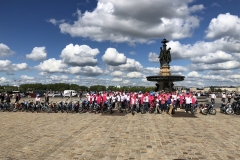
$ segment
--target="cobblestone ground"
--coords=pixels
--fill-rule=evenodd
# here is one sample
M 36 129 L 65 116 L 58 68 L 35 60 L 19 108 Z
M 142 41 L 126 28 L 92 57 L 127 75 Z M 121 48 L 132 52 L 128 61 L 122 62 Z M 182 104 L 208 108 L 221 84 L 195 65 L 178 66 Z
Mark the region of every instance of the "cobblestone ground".
M 205 116 L 198 113 L 194 118 L 185 112 L 179 111 L 172 117 L 166 114 L 137 114 L 133 116 L 130 113 L 125 116 L 115 116 L 87 113 L 83 114 L 51 113 L 25 113 L 19 112 L 15 113 L 4 112 L 0 112 L 0 160 L 6 160 L 14 159 L 19 160 L 25 159 L 36 160 L 46 159 L 51 160 L 55 159 L 60 160 L 76 159 L 93 160 L 106 159 L 104 160 L 127 159 L 143 160 L 164 159 L 168 160 L 177 159 L 207 159 L 211 160 L 230 159 L 240 159 L 240 116 L 230 116 L 219 113 L 216 116 L 210 115 Z

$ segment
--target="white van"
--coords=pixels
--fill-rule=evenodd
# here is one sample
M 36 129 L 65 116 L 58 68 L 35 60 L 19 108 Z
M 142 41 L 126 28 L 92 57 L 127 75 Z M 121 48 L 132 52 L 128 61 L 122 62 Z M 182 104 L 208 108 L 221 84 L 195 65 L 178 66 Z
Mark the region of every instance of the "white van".
M 70 93 L 72 92 L 72 97 L 77 96 L 77 92 L 74 90 L 64 90 L 63 96 L 66 97 L 70 97 Z

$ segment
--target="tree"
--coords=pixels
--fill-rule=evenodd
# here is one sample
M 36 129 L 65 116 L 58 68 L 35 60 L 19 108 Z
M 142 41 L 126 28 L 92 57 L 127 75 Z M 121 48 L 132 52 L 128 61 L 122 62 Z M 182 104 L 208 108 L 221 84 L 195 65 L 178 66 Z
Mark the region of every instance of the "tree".
M 210 91 L 213 92 L 215 91 L 215 87 L 214 86 L 210 86 Z
M 91 91 L 99 91 L 97 92 L 102 91 L 106 91 L 106 86 L 98 85 L 93 85 L 95 86 L 90 86 L 89 89 Z

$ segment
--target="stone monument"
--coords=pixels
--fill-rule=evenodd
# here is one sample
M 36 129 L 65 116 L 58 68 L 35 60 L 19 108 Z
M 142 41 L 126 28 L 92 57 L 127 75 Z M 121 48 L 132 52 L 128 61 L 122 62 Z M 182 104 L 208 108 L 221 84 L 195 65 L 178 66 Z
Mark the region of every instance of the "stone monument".
M 184 76 L 176 75 L 172 75 L 170 71 L 170 67 L 169 63 L 173 60 L 171 58 L 171 54 L 170 52 L 171 48 L 166 49 L 168 48 L 167 47 L 166 43 L 168 43 L 168 41 L 164 38 L 161 43 L 163 43 L 163 47 L 160 47 L 160 54 L 158 58 L 159 58 L 160 66 L 160 70 L 159 75 L 154 76 L 150 76 L 146 77 L 148 81 L 154 81 L 158 82 L 156 83 L 157 89 L 156 87 L 155 91 L 161 90 L 170 91 L 174 91 L 174 81 L 183 81 L 185 77 Z

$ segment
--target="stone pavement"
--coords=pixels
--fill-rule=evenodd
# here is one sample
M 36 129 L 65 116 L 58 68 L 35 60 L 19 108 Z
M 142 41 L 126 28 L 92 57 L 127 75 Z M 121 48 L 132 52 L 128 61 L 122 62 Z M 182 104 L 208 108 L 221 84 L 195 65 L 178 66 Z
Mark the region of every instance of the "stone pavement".
M 176 115 L 172 117 L 164 113 L 156 115 L 152 114 L 137 114 L 133 116 L 130 113 L 125 116 L 116 116 L 116 112 L 113 116 L 108 115 L 94 114 L 87 113 L 83 114 L 51 113 L 44 113 L 0 112 L 0 160 L 20 160 L 24 159 L 35 160 L 56 160 L 67 160 L 71 159 L 94 160 L 123 160 L 154 160 L 158 160 L 203 159 L 215 160 L 226 159 L 240 159 L 240 116 L 233 115 L 231 116 L 222 114 L 218 112 L 217 115 L 209 115 L 205 116 L 198 113 L 194 117 L 182 111 L 177 111 Z

